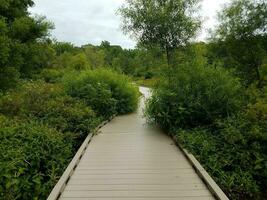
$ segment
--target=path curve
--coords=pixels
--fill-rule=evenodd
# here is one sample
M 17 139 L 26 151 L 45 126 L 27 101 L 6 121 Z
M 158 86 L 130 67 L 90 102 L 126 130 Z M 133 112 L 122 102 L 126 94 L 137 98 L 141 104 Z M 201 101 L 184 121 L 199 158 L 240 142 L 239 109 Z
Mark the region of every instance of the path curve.
M 93 138 L 76 169 L 70 179 L 60 198 L 62 200 L 140 200 L 209 200 L 214 199 L 211 193 L 196 173 L 181 151 L 176 146 L 171 139 L 159 130 L 148 126 L 144 118 L 142 112 L 145 98 L 149 98 L 150 94 L 149 89 L 142 87 L 140 89 L 144 96 L 141 99 L 138 111 L 132 114 L 116 117 L 109 123 L 100 129 L 100 133 Z

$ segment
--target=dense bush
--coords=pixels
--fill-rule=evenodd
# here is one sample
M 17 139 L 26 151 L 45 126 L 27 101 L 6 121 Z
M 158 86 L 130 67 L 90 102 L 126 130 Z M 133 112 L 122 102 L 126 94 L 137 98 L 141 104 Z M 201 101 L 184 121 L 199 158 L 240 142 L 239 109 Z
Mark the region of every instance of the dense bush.
M 116 113 L 121 114 L 125 114 L 133 111 L 136 109 L 138 100 L 138 91 L 136 87 L 130 83 L 128 79 L 124 76 L 116 73 L 110 70 L 104 69 L 99 69 L 95 70 L 84 71 L 78 75 L 76 74 L 68 75 L 65 79 L 65 84 L 68 95 L 69 94 L 73 97 L 78 98 L 83 100 L 97 112 L 100 116 L 108 117 Z
M 267 121 L 262 119 L 258 118 L 259 121 L 255 123 L 248 115 L 250 111 L 248 109 L 247 113 L 241 113 L 235 116 L 216 122 L 213 128 L 205 128 L 189 130 L 173 130 L 177 140 L 181 143 L 198 158 L 208 171 L 212 175 L 216 181 L 231 199 L 260 199 L 261 195 L 267 187 L 267 140 L 266 129 Z M 259 110 L 255 110 L 252 112 L 263 112 Z M 265 118 L 267 113 L 265 109 Z
M 45 199 L 52 188 L 58 179 L 58 177 L 62 174 L 72 155 L 71 150 L 71 145 L 70 145 L 64 141 L 64 136 L 59 132 L 39 123 L 33 121 L 23 122 L 8 119 L 0 115 L 0 195 L 0 199 L 10 200 L 17 199 Z
M 179 72 L 163 81 L 159 81 L 158 85 L 153 91 L 152 97 L 147 104 L 146 113 L 151 121 L 158 123 L 169 131 L 176 139 L 179 142 L 196 156 L 216 181 L 231 199 L 263 199 L 262 194 L 266 192 L 267 184 L 267 137 L 266 133 L 267 127 L 267 121 L 266 88 L 258 90 L 254 87 L 249 88 L 246 92 L 241 93 L 241 87 L 238 80 L 234 78 L 227 72 L 220 68 L 195 67 L 191 65 L 191 68 L 179 68 Z
M 13 92 L 11 92 L 3 96 L 0 100 L 0 113 L 4 114 L 11 117 L 16 116 L 23 119 L 28 118 L 35 119 L 65 133 L 75 147 L 78 147 L 82 141 L 90 131 L 94 129 L 100 121 L 96 116 L 93 110 L 84 103 L 65 94 L 63 88 L 59 85 L 43 83 L 44 82 L 34 82 L 25 84 L 19 89 Z
M 56 83 L 60 82 L 62 78 L 64 73 L 62 69 L 60 70 L 61 69 L 56 69 L 50 68 L 52 69 L 45 69 L 41 71 L 41 73 L 36 76 L 36 80 L 41 79 L 48 83 Z
M 186 67 L 179 67 L 176 71 L 172 73 L 171 82 L 169 81 L 169 77 L 165 80 L 161 80 L 160 83 L 153 92 L 153 96 L 149 102 L 146 111 L 150 118 L 166 128 L 171 126 L 188 127 L 193 127 L 201 125 L 209 125 L 217 119 L 226 117 L 238 110 L 241 105 L 241 87 L 238 80 L 232 77 L 228 72 L 221 68 L 216 68 L 196 66 Z
M 155 78 L 149 79 L 139 78 L 135 78 L 134 81 L 136 84 L 142 86 L 152 88 L 156 86 L 158 81 L 159 81 L 159 79 L 154 77 Z
M 73 97 L 69 96 L 61 83 L 53 84 L 42 81 L 24 82 L 20 87 L 0 95 L 0 199 L 45 199 L 62 173 L 68 162 L 89 132 L 90 132 L 106 117 L 114 113 L 126 113 L 134 110 L 137 105 L 138 96 L 137 89 L 131 85 L 126 77 L 119 75 L 107 70 L 98 70 L 94 71 L 87 71 L 67 82 L 66 85 L 67 90 Z M 95 113 L 94 108 L 98 112 L 98 117 Z M 57 80 L 53 78 L 45 81 Z M 51 77 L 58 77 L 53 75 L 53 71 Z
M 27 9 L 35 4 L 32 0 L 22 0 L 18 1 L 10 0 L 2 0 L 0 7 L 0 91 L 5 91 L 16 86 L 18 83 L 20 77 L 26 78 L 30 78 L 41 69 L 49 66 L 54 56 L 54 50 L 50 47 L 50 43 L 48 38 L 49 32 L 54 26 L 43 17 L 31 16 Z

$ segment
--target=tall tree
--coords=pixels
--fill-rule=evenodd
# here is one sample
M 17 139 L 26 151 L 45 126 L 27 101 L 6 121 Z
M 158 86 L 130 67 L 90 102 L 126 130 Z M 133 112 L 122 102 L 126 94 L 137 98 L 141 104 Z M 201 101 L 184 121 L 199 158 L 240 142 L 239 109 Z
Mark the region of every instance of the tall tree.
M 262 84 L 262 77 L 261 70 L 262 62 L 267 50 L 267 4 L 266 0 L 233 0 L 229 5 L 225 6 L 223 10 L 219 14 L 219 19 L 220 23 L 216 31 L 214 40 L 218 45 L 214 47 L 222 49 L 220 53 L 228 59 L 225 59 L 234 61 L 227 64 L 238 66 L 237 67 L 237 71 L 246 82 L 248 84 L 256 80 L 258 81 L 258 85 L 261 86 Z
M 196 33 L 201 24 L 197 15 L 196 12 L 199 7 L 200 0 L 126 0 L 126 4 L 122 6 L 119 10 L 120 15 L 123 17 L 123 29 L 126 33 L 130 33 L 133 37 L 137 38 L 140 43 L 146 46 L 158 46 L 166 52 L 168 65 L 172 65 L 171 61 L 172 55 L 175 49 L 186 44 Z

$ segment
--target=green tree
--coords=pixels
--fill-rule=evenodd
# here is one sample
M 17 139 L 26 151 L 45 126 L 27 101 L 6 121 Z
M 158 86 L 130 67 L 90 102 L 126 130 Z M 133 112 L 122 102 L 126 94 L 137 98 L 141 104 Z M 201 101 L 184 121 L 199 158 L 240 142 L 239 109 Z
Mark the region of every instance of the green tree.
M 58 56 L 62 55 L 63 54 L 68 52 L 69 53 L 73 53 L 77 52 L 78 48 L 79 47 L 75 47 L 72 43 L 64 42 L 60 42 L 54 41 L 53 43 L 53 47 L 55 50 Z
M 0 3 L 0 15 L 8 20 L 8 22 L 12 22 L 17 18 L 22 17 L 27 15 L 28 13 L 27 11 L 28 7 L 33 6 L 34 4 L 33 0 L 1 0 Z
M 103 50 L 104 50 L 105 56 L 105 66 L 112 67 L 113 63 L 112 65 L 114 59 L 119 60 L 118 56 L 119 57 L 122 56 L 124 52 L 122 48 L 121 47 L 116 45 L 112 45 L 107 41 L 103 41 L 100 46 L 100 49 Z M 117 67 L 119 66 L 114 66 Z
M 267 36 L 267 2 L 264 0 L 233 0 L 230 4 L 225 7 L 219 15 L 220 23 L 216 30 L 214 40 L 216 44 L 214 49 L 219 53 L 219 55 L 225 58 L 227 64 L 236 67 L 240 76 L 245 80 L 246 84 L 249 84 L 256 80 L 258 81 L 258 86 L 262 86 L 262 80 L 263 76 L 260 69 L 262 65 L 263 59 L 266 54 Z
M 27 78 L 32 76 L 35 71 L 40 71 L 40 68 L 45 67 L 52 63 L 46 59 L 53 58 L 54 51 L 49 48 L 49 42 L 48 38 L 49 34 L 49 30 L 54 26 L 51 23 L 46 21 L 44 17 L 31 17 L 27 10 L 29 6 L 33 6 L 33 1 L 29 0 L 23 0 L 19 1 L 15 0 L 1 0 L 0 3 L 0 84 L 0 91 L 6 90 L 15 86 L 20 76 Z
M 127 0 L 125 5 L 122 6 L 119 10 L 120 15 L 123 17 L 123 29 L 126 33 L 130 33 L 133 37 L 137 38 L 140 43 L 145 46 L 158 45 L 166 53 L 168 65 L 171 66 L 171 62 L 172 54 L 175 49 L 184 45 L 193 37 L 195 36 L 196 32 L 200 26 L 200 22 L 197 17 L 196 13 L 200 0 L 165 0 L 167 1 L 159 0 Z
M 89 62 L 91 67 L 94 69 L 98 68 L 99 67 L 104 67 L 105 61 L 105 51 L 103 50 L 98 50 L 100 49 L 91 45 L 88 45 L 83 47 L 84 51 L 85 54 Z
M 80 53 L 74 56 L 70 57 L 71 58 L 68 64 L 69 67 L 71 67 L 71 69 L 74 69 L 78 71 L 89 69 L 90 69 L 90 65 L 86 56 L 84 53 Z

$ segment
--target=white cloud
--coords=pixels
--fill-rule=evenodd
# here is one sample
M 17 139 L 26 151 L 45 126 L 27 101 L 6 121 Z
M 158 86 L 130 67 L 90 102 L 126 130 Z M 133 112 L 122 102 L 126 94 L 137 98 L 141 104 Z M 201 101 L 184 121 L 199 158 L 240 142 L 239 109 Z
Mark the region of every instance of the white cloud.
M 120 25 L 121 21 L 119 16 L 115 15 L 117 10 L 126 0 L 34 0 L 35 6 L 29 10 L 34 14 L 45 15 L 50 21 L 54 22 L 56 28 L 51 34 L 60 41 L 66 41 L 71 42 L 77 45 L 81 45 L 89 43 L 96 44 L 100 44 L 101 41 L 105 40 L 109 41 L 113 44 L 117 44 L 122 46 L 125 48 L 132 48 L 135 46 L 135 42 L 128 37 L 124 35 L 120 29 Z M 212 28 L 216 22 L 215 17 L 217 11 L 222 3 L 229 1 L 230 0 L 203 0 L 203 16 L 207 19 L 204 26 L 200 39 L 204 39 L 207 34 L 205 30 L 208 28 Z

